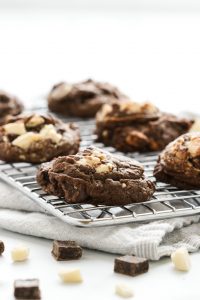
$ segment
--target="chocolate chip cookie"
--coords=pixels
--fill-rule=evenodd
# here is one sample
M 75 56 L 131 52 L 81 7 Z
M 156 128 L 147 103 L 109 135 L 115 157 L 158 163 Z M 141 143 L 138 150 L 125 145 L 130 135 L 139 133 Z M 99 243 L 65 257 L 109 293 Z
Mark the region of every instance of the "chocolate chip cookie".
M 53 87 L 48 96 L 48 105 L 50 110 L 54 112 L 69 116 L 75 116 L 85 118 L 95 117 L 94 116 L 104 103 L 111 103 L 114 101 L 119 101 L 126 96 L 119 91 L 116 87 L 108 83 L 97 82 L 90 79 L 85 81 L 77 83 L 71 84 L 64 82 L 58 84 Z
M 16 97 L 8 93 L 1 90 L 0 91 L 0 124 L 2 124 L 6 122 L 6 117 L 9 115 L 17 115 L 21 113 L 23 109 L 23 106 L 20 100 Z
M 144 177 L 144 169 L 137 161 L 124 157 L 116 156 L 96 148 L 90 147 L 75 155 L 59 157 L 48 163 L 43 164 L 40 168 L 37 175 L 37 180 L 45 192 L 61 197 L 64 197 L 68 203 L 91 203 L 96 205 L 100 204 L 113 205 L 122 205 L 146 201 L 152 196 L 155 190 L 154 184 L 151 181 Z
M 79 131 L 76 125 L 72 123 L 66 124 L 50 116 L 45 116 L 37 114 L 32 114 L 27 116 L 10 117 L 7 124 L 0 126 L 0 159 L 5 161 L 12 162 L 24 161 L 27 162 L 38 163 L 48 161 L 55 157 L 61 155 L 76 154 L 79 148 L 80 138 Z
M 167 144 L 182 134 L 187 132 L 193 124 L 193 121 L 184 118 L 180 118 L 173 115 L 161 112 L 152 103 L 142 103 L 142 104 L 129 101 L 125 101 L 120 103 L 106 104 L 102 108 L 97 114 L 96 119 L 96 132 L 98 137 L 98 141 L 102 142 L 106 145 L 110 145 L 123 152 L 130 152 L 137 151 L 141 152 L 162 150 Z
M 179 187 L 185 189 L 191 189 L 200 188 L 200 132 L 192 132 L 183 135 L 178 138 L 167 146 L 160 155 L 156 166 L 154 170 L 154 175 L 156 179 L 163 182 L 172 184 L 174 186 Z

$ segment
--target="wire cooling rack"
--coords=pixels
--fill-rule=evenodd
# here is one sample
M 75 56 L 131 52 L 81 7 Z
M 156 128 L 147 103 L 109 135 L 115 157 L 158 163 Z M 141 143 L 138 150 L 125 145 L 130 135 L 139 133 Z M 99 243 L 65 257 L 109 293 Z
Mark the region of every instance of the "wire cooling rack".
M 21 191 L 34 201 L 44 208 L 45 211 L 54 215 L 66 222 L 73 225 L 83 227 L 88 227 L 112 225 L 122 224 L 132 222 L 146 222 L 169 218 L 193 215 L 200 213 L 200 190 L 189 190 L 189 191 L 178 189 L 174 187 L 160 182 L 156 183 L 156 191 L 150 201 L 122 206 L 113 206 L 82 204 L 69 204 L 62 198 L 46 194 L 37 183 L 35 177 L 38 166 L 28 163 L 11 163 L 0 162 L 0 178 Z M 120 152 L 117 152 L 113 147 L 106 147 L 102 144 L 95 141 L 96 137 L 94 133 L 94 120 L 66 119 L 65 117 L 64 121 L 74 121 L 79 125 L 82 138 L 81 149 L 91 145 L 104 149 L 113 153 L 124 155 Z M 153 169 L 157 159 L 158 153 L 147 153 L 143 154 L 131 153 L 125 155 L 137 159 L 144 167 L 146 176 L 154 181 L 153 174 Z M 38 112 L 45 112 L 41 108 Z

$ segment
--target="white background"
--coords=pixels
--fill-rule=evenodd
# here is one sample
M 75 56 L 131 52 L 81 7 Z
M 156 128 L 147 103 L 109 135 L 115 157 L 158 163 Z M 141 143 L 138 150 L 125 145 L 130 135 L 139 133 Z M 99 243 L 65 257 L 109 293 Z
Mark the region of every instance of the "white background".
M 88 11 L 61 9 L 63 10 L 28 9 L 16 10 L 0 9 L 0 87 L 16 93 L 27 102 L 41 95 L 45 95 L 52 85 L 58 81 L 63 80 L 73 81 L 80 80 L 90 77 L 101 80 L 107 80 L 117 85 L 134 100 L 141 101 L 147 100 L 152 101 L 163 109 L 170 110 L 192 110 L 197 111 L 200 97 L 199 81 L 200 77 L 200 14 L 193 12 L 163 12 L 123 11 Z
M 80 10 L 81 9 L 110 9 L 113 11 L 118 9 L 126 11 L 130 9 L 139 10 L 162 10 L 177 11 L 177 12 L 190 10 L 191 11 L 200 10 L 200 4 L 198 0 L 0 0 L 1 7 L 13 9 L 35 8 L 37 9 L 44 8 L 48 9 L 55 8 L 71 8 Z
M 101 80 L 107 80 L 117 85 L 135 100 L 151 100 L 163 109 L 174 111 L 188 110 L 199 113 L 200 109 L 199 101 L 200 97 L 200 41 L 199 37 L 200 27 L 199 1 L 91 1 L 73 1 L 68 2 L 60 1 L 5 1 L 0 1 L 0 87 L 17 94 L 29 105 L 36 101 L 40 101 L 55 82 L 62 80 L 75 81 L 91 77 Z M 12 299 L 12 283 L 15 278 L 37 277 L 41 278 L 41 287 L 44 300 L 63 299 L 118 299 L 114 294 L 115 283 L 121 281 L 129 283 L 134 289 L 136 294 L 135 299 L 190 299 L 194 300 L 199 299 L 199 288 L 198 284 L 200 265 L 199 253 L 192 255 L 192 270 L 187 274 L 174 271 L 168 258 L 152 264 L 149 273 L 135 278 L 124 277 L 113 273 L 113 263 L 114 255 L 103 254 L 92 251 L 85 251 L 84 258 L 80 262 L 58 263 L 53 260 L 50 254 L 51 242 L 35 238 L 25 237 L 0 230 L 0 236 L 6 243 L 6 253 L 1 259 L 0 277 L 1 299 L 6 300 Z M 65 286 L 59 283 L 57 272 L 62 264 L 70 267 L 79 265 L 84 277 L 84 283 L 79 286 Z M 12 264 L 10 258 L 10 249 L 22 241 L 31 247 L 31 257 L 28 263 Z

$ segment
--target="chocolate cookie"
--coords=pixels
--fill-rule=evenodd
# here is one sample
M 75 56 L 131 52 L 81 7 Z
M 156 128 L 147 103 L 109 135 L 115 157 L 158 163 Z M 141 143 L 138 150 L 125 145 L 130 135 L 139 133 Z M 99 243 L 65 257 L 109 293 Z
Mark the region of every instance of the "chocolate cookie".
M 90 79 L 89 80 L 78 83 L 71 84 L 64 82 L 58 84 L 53 87 L 48 96 L 48 106 L 51 111 L 65 115 L 81 117 L 85 118 L 94 117 L 97 112 L 103 104 L 107 103 L 111 103 L 114 101 L 118 101 L 126 96 L 121 93 L 116 87 L 108 83 L 97 82 Z
M 155 106 L 149 103 L 142 103 L 142 104 L 129 101 L 124 102 L 104 105 L 101 110 L 97 113 L 96 120 L 96 132 L 98 137 L 98 141 L 102 142 L 106 145 L 112 146 L 121 151 L 126 152 L 138 151 L 140 152 L 161 150 L 170 142 L 182 134 L 188 131 L 194 122 L 183 118 L 179 118 L 173 115 L 160 112 Z
M 192 132 L 183 135 L 178 138 L 167 146 L 160 155 L 156 167 L 155 165 L 154 174 L 157 180 L 167 183 L 169 183 L 175 186 L 185 189 L 191 189 L 200 188 L 200 133 L 196 132 Z
M 0 159 L 5 161 L 12 162 L 24 161 L 28 162 L 37 163 L 48 161 L 55 157 L 62 155 L 74 154 L 78 152 L 80 139 L 79 131 L 76 125 L 72 123 L 66 124 L 54 118 L 36 114 L 25 116 L 11 117 L 8 121 L 8 123 L 0 127 Z
M 48 163 L 43 164 L 40 168 L 37 175 L 37 180 L 45 192 L 65 198 L 68 203 L 85 203 L 113 205 L 123 205 L 133 203 L 146 201 L 153 195 L 155 188 L 153 183 L 144 177 L 144 171 L 142 166 L 137 161 L 124 157 L 115 156 L 109 153 L 96 148 L 90 147 L 75 155 L 59 157 Z
M 22 112 L 23 108 L 23 106 L 19 99 L 16 97 L 8 93 L 1 90 L 0 91 L 0 124 L 4 124 L 5 122 L 5 118 L 9 115 L 17 115 Z

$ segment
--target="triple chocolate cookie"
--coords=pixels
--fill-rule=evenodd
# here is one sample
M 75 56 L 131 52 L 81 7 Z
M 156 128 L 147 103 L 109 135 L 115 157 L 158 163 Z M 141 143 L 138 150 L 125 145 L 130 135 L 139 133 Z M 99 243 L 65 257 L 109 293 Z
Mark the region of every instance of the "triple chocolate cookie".
M 1 90 L 0 91 L 0 124 L 1 124 L 5 123 L 7 115 L 12 115 L 14 116 L 17 115 L 22 112 L 23 108 L 23 106 L 20 100 L 16 97 L 8 93 Z
M 72 123 L 66 124 L 50 116 L 46 116 L 35 114 L 31 114 L 33 115 L 13 117 L 9 119 L 7 124 L 0 126 L 0 159 L 5 161 L 14 162 L 23 161 L 37 163 L 48 161 L 55 157 L 62 155 L 75 154 L 79 148 L 80 138 L 79 131 L 76 125 Z
M 118 101 L 125 97 L 116 87 L 108 83 L 98 82 L 90 79 L 85 81 L 77 83 L 71 84 L 64 82 L 58 84 L 53 87 L 48 96 L 48 105 L 50 110 L 54 112 L 69 116 L 74 116 L 81 117 L 85 118 L 94 117 L 97 112 L 103 104 L 107 103 L 111 103 L 114 101 Z
M 196 132 L 192 132 L 183 135 L 178 138 L 167 146 L 160 155 L 156 166 L 154 170 L 154 175 L 156 179 L 163 182 L 172 184 L 174 186 L 179 187 L 185 189 L 191 189 L 200 188 L 200 133 Z
M 160 112 L 153 104 L 147 103 L 142 103 L 142 104 L 129 101 L 123 101 L 125 102 L 104 105 L 101 110 L 97 113 L 96 120 L 96 132 L 98 137 L 98 141 L 102 142 L 106 145 L 112 146 L 121 151 L 126 152 L 138 151 L 140 152 L 161 150 L 170 142 L 182 134 L 187 132 L 193 124 L 193 121 L 183 118 L 179 118 L 170 114 Z
M 61 197 L 64 197 L 68 203 L 85 203 L 113 205 L 122 205 L 139 202 L 147 201 L 153 194 L 155 189 L 154 185 L 151 181 L 144 177 L 144 169 L 137 161 L 123 157 L 115 156 L 109 153 L 96 148 L 90 147 L 75 155 L 59 157 L 48 163 L 43 164 L 40 168 L 37 175 L 37 180 L 45 192 Z

